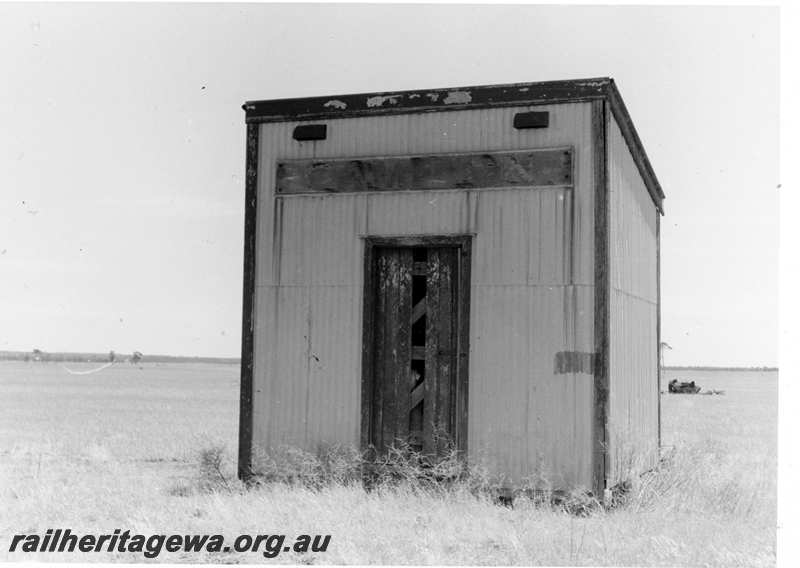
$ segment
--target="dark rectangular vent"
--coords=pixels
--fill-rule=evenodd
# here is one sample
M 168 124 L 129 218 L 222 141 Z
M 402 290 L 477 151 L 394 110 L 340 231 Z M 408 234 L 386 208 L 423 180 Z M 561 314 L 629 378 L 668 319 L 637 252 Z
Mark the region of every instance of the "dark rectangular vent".
M 515 114 L 513 123 L 514 129 L 524 129 L 547 128 L 549 125 L 549 112 L 545 111 L 535 111 Z
M 294 128 L 293 137 L 297 141 L 320 140 L 324 140 L 327 136 L 327 124 L 309 124 L 307 125 L 300 125 Z

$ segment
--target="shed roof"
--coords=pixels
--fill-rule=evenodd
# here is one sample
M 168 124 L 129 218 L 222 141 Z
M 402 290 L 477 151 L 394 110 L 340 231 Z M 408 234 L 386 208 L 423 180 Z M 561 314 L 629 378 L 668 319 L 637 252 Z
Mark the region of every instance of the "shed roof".
M 243 105 L 248 123 L 318 120 L 374 115 L 403 114 L 497 107 L 568 103 L 604 100 L 609 104 L 647 188 L 658 210 L 663 214 L 664 193 L 656 176 L 622 98 L 612 77 L 599 78 L 437 89 L 355 94 L 346 95 L 249 101 Z

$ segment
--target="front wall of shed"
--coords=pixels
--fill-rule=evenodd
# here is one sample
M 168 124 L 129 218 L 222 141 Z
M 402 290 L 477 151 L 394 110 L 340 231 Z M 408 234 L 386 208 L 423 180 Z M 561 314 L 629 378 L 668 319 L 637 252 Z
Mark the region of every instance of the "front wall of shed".
M 593 351 L 594 271 L 591 106 L 583 103 L 533 108 L 550 111 L 550 128 L 539 130 L 513 130 L 513 114 L 530 107 L 431 113 L 328 120 L 328 141 L 298 143 L 291 138 L 295 123 L 261 124 L 259 154 L 253 404 L 253 456 L 256 471 L 260 454 L 282 444 L 295 445 L 312 451 L 325 444 L 359 445 L 360 435 L 363 276 L 363 236 L 473 234 L 471 282 L 468 435 L 469 458 L 514 481 L 539 474 L 555 485 L 591 487 L 593 377 L 588 374 L 555 374 L 554 361 L 557 351 Z M 414 191 L 408 192 L 274 196 L 276 160 L 404 155 L 558 147 L 573 146 L 575 154 L 575 188 Z
M 641 177 L 615 119 L 610 115 L 608 127 L 608 163 L 610 199 L 610 354 L 609 455 L 607 477 L 612 485 L 623 480 L 630 473 L 640 473 L 656 464 L 658 445 L 658 313 L 657 234 L 658 212 Z

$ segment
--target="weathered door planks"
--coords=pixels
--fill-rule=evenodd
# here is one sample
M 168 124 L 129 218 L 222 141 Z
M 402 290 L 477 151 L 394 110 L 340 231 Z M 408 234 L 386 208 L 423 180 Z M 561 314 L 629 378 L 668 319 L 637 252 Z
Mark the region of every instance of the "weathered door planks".
M 425 367 L 425 419 L 423 425 L 423 451 L 433 453 L 440 453 L 445 450 L 453 432 L 453 406 L 450 394 L 455 392 L 454 385 L 457 347 L 455 328 L 457 321 L 456 292 L 458 261 L 456 248 L 433 248 L 428 251 L 426 348 Z
M 466 421 L 465 411 L 458 410 L 462 405 L 457 402 L 460 381 L 466 378 L 465 369 L 459 369 L 459 350 L 464 348 L 459 336 L 467 328 L 462 321 L 466 314 L 460 314 L 463 304 L 459 303 L 460 281 L 463 277 L 462 249 L 457 245 L 424 247 L 382 246 L 367 250 L 371 258 L 366 281 L 371 290 L 366 290 L 365 305 L 371 330 L 365 328 L 365 350 L 371 353 L 369 376 L 365 375 L 366 402 L 371 408 L 365 417 L 363 440 L 383 454 L 390 446 L 406 443 L 427 454 L 440 454 L 452 445 L 461 450 L 466 449 L 454 439 L 461 420 Z
M 377 286 L 375 339 L 376 381 L 375 389 L 376 433 L 380 435 L 373 442 L 381 452 L 394 443 L 396 437 L 404 438 L 408 433 L 408 396 L 402 396 L 409 382 L 411 354 L 410 333 L 411 309 L 411 249 L 393 248 L 382 249 L 377 259 L 376 282 Z

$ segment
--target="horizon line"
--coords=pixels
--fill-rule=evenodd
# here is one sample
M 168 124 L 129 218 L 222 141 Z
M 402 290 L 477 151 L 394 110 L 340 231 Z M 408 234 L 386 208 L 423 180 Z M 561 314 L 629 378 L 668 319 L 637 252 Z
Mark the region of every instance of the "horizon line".
M 683 365 L 664 365 L 661 370 L 741 370 L 779 370 L 779 365 L 721 365 L 699 364 L 687 364 Z M 214 361 L 236 362 L 241 363 L 241 356 L 180 355 L 170 354 L 155 354 L 143 354 L 145 359 L 202 359 Z M 101 357 L 107 357 L 110 352 L 84 351 L 48 351 L 40 350 L 43 355 Z M 23 356 L 32 354 L 34 350 L 0 350 L 0 361 L 7 356 Z M 115 355 L 123 356 L 128 353 L 114 350 Z

